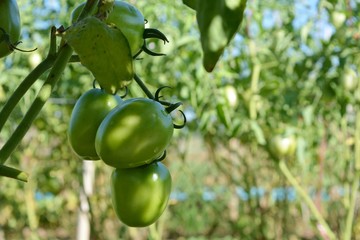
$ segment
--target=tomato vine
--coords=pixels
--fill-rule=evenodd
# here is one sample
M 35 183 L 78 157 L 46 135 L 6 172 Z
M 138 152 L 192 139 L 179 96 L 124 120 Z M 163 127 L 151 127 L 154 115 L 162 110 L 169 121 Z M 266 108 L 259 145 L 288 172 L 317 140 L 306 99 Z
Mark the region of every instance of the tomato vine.
M 27 176 L 23 171 L 5 166 L 6 161 L 18 145 L 27 132 L 36 117 L 50 96 L 55 85 L 60 78 L 62 73 L 72 56 L 73 51 L 71 47 L 64 43 L 63 42 L 57 53 L 56 38 L 56 27 L 51 27 L 51 35 L 50 46 L 48 56 L 45 60 L 28 75 L 15 91 L 4 106 L 0 113 L 1 121 L 0 130 L 6 122 L 12 111 L 22 97 L 28 90 L 45 71 L 51 68 L 51 69 L 45 82 L 24 117 L 11 136 L 2 147 L 0 150 L 0 168 L 3 175 L 23 181 L 27 181 Z M 94 0 L 88 0 L 86 5 L 78 19 L 85 18 L 88 14 L 87 10 L 97 2 Z

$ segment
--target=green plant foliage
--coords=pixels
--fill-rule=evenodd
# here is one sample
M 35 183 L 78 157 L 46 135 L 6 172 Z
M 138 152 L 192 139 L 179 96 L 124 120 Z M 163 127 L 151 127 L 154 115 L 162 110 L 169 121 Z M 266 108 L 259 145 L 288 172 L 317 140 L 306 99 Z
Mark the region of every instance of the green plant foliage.
M 152 57 L 142 54 L 134 62 L 134 70 L 154 93 L 160 84 L 173 87 L 162 92 L 163 98 L 181 101 L 188 121 L 183 131 L 175 131 L 165 162 L 172 175 L 172 191 L 165 214 L 151 227 L 137 230 L 126 227 L 117 220 L 111 205 L 109 176 L 112 170 L 100 162 L 95 162 L 96 178 L 93 195 L 89 197 L 92 232 L 92 239 L 327 239 L 307 205 L 282 173 L 267 146 L 271 138 L 280 132 L 292 132 L 296 138 L 296 151 L 286 165 L 319 208 L 323 217 L 338 239 L 350 239 L 360 235 L 359 213 L 350 209 L 358 206 L 353 198 L 358 176 L 355 159 L 359 159 L 359 105 L 360 93 L 358 81 L 360 61 L 359 48 L 359 22 L 360 6 L 357 1 L 344 2 L 320 0 L 306 5 L 301 1 L 248 1 L 243 21 L 211 73 L 203 69 L 201 37 L 196 21 L 196 12 L 179 1 L 154 0 L 144 1 L 132 1 L 139 8 L 147 20 L 145 27 L 160 28 L 169 39 L 168 45 L 150 38 L 147 44 L 150 50 L 165 53 L 163 57 Z M 7 162 L 9 166 L 25 169 L 30 175 L 27 185 L 4 177 L 0 182 L 0 235 L 4 234 L 6 239 L 76 239 L 77 218 L 80 207 L 79 192 L 83 190 L 82 165 L 68 145 L 66 135 L 71 111 L 77 98 L 92 86 L 93 77 L 80 63 L 70 63 L 56 89 L 19 147 Z M 43 4 L 50 1 L 33 1 L 30 5 L 27 1 L 19 0 L 22 17 L 22 37 L 24 48 L 39 47 L 35 54 L 15 52 L 0 62 L 0 107 L 34 66 L 33 61 L 46 56 L 50 25 L 69 27 L 69 13 L 79 1 L 56 1 L 62 9 Z M 43 75 L 22 100 L 1 132 L 0 145 L 4 144 L 30 105 L 45 78 Z M 146 96 L 134 82 L 129 85 L 129 97 Z M 185 1 L 190 7 L 195 8 L 197 1 Z M 181 121 L 174 112 L 174 122 Z
M 193 1 L 184 0 L 183 3 L 196 11 L 196 17 L 201 36 L 201 41 L 203 53 L 203 63 L 204 67 L 208 72 L 212 72 L 220 57 L 233 38 L 239 27 L 242 21 L 246 4 L 246 0 L 235 0 L 231 1 L 221 0 L 215 0 L 210 3 L 205 0 L 191 0 Z

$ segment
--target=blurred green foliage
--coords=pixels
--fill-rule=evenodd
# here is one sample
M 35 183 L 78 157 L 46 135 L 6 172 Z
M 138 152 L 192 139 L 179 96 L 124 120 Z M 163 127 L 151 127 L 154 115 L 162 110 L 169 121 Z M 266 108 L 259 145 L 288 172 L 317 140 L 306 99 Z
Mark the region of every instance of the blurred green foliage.
M 202 69 L 202 53 L 194 11 L 186 7 L 180 0 L 170 3 L 164 0 L 134 1 L 129 1 L 140 9 L 148 21 L 147 27 L 158 28 L 167 35 L 171 43 L 164 45 L 156 40 L 148 42 L 148 48 L 166 53 L 166 57 L 151 57 L 144 55 L 135 63 L 136 71 L 153 92 L 162 85 L 172 86 L 171 90 L 163 90 L 164 99 L 183 101 L 183 109 L 189 120 L 186 128 L 176 132 L 165 163 L 170 168 L 173 178 L 173 194 L 167 210 L 154 227 L 137 230 L 127 228 L 117 220 L 111 207 L 109 181 L 111 169 L 100 162 L 96 162 L 95 193 L 90 196 L 92 239 L 157 239 L 160 235 L 164 239 L 318 239 L 322 238 L 307 207 L 291 189 L 264 147 L 272 136 L 287 129 L 295 133 L 298 144 L 296 156 L 288 162 L 290 169 L 312 197 L 334 232 L 341 238 L 345 227 L 345 219 L 350 205 L 351 189 L 355 174 L 355 121 L 360 99 L 359 68 L 360 64 L 359 33 L 360 2 L 354 1 L 343 2 L 319 0 L 311 4 L 307 1 L 249 1 L 241 28 L 211 74 Z M 66 130 L 73 104 L 82 93 L 92 87 L 92 76 L 79 62 L 68 65 L 55 92 L 8 163 L 30 172 L 30 181 L 26 184 L 10 179 L 0 178 L 0 239 L 3 232 L 5 239 L 75 239 L 79 206 L 79 193 L 82 187 L 82 163 L 71 151 L 66 138 Z M 71 0 L 47 1 L 30 1 L 18 0 L 22 19 L 22 48 L 39 47 L 35 53 L 15 53 L 0 62 L 0 104 L 4 102 L 20 82 L 47 53 L 50 26 L 69 25 L 71 11 L 79 1 Z M 45 76 L 25 96 L 1 133 L 0 145 L 4 143 L 30 105 Z M 139 87 L 134 82 L 129 86 L 130 96 L 144 96 Z M 356 211 L 352 236 L 360 235 L 360 217 Z

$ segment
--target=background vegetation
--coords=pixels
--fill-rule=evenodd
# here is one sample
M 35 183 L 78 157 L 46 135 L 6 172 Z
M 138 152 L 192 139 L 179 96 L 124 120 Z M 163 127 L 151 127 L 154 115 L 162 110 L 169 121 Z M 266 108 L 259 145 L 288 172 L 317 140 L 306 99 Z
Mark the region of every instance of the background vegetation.
M 117 220 L 111 206 L 109 180 L 111 169 L 100 162 L 95 163 L 95 191 L 88 196 L 93 239 L 327 239 L 320 225 L 316 222 L 308 206 L 285 177 L 279 166 L 267 150 L 267 142 L 279 132 L 287 131 L 295 135 L 298 143 L 295 157 L 287 160 L 287 167 L 310 195 L 315 204 L 339 239 L 349 239 L 349 225 L 353 240 L 360 235 L 359 200 L 357 196 L 360 166 L 360 118 L 359 105 L 360 95 L 359 72 L 360 68 L 359 29 L 360 4 L 359 0 L 337 1 L 316 0 L 272 1 L 249 1 L 241 28 L 212 74 L 206 73 L 202 67 L 201 50 L 194 12 L 179 0 L 171 2 L 160 0 L 136 1 L 129 1 L 140 9 L 148 21 L 148 26 L 158 28 L 168 36 L 170 43 L 153 42 L 148 46 L 168 54 L 164 57 L 145 57 L 136 63 L 137 72 L 153 91 L 161 85 L 172 86 L 165 97 L 181 100 L 189 122 L 186 128 L 176 132 L 165 163 L 170 168 L 173 179 L 173 192 L 166 212 L 157 223 L 149 228 L 139 229 L 127 228 Z M 92 86 L 92 75 L 77 62 L 67 67 L 55 92 L 8 163 L 25 170 L 31 175 L 28 184 L 1 177 L 0 186 L 0 239 L 75 239 L 78 213 L 81 209 L 79 192 L 83 191 L 83 163 L 71 151 L 66 138 L 66 131 L 72 108 L 77 98 Z M 29 54 L 17 52 L 0 62 L 0 103 L 4 103 L 23 78 L 47 55 L 50 26 L 69 26 L 69 13 L 79 2 L 74 0 L 31 1 L 19 0 L 22 22 L 22 48 L 38 47 L 37 51 Z M 1 133 L 0 145 L 4 143 L 29 106 L 41 84 L 41 79 L 25 97 Z M 131 96 L 143 96 L 141 91 L 134 82 L 129 88 Z

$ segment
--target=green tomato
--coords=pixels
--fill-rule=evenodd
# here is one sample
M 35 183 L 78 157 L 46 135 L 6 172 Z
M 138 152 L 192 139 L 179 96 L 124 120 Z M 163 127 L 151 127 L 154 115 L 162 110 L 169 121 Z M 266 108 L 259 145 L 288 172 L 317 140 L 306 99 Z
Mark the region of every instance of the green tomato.
M 4 57 L 10 54 L 14 50 L 9 44 L 14 44 L 18 42 L 20 35 L 21 24 L 20 23 L 20 16 L 18 6 L 16 0 L 0 0 L 0 27 L 7 33 L 5 34 L 0 30 L 0 58 Z
M 113 10 L 110 13 L 108 17 L 105 21 L 108 24 L 114 24 L 124 35 L 129 43 L 132 55 L 135 55 L 141 48 L 144 42 L 143 35 L 145 27 L 145 21 L 144 17 L 140 11 L 134 6 L 124 1 L 115 1 Z M 77 20 L 78 17 L 85 5 L 85 2 L 76 7 L 71 15 L 71 21 L 72 23 Z M 98 9 L 96 8 L 92 10 L 91 15 L 95 15 Z
M 225 100 L 227 101 L 228 105 L 232 107 L 236 107 L 238 103 L 238 94 L 235 87 L 231 85 L 226 85 L 223 90 L 224 92 Z
M 125 101 L 118 107 L 109 113 L 100 125 L 96 135 L 95 146 L 97 153 L 106 164 L 118 168 L 130 168 L 150 163 L 163 154 L 172 137 L 174 128 L 171 116 L 166 111 L 164 107 L 158 102 L 150 99 L 142 98 L 133 98 Z
M 343 74 L 341 77 L 341 83 L 345 90 L 349 91 L 353 91 L 357 88 L 358 82 L 358 76 L 356 72 L 356 71 L 349 67 L 346 67 Z
M 37 52 L 32 52 L 34 53 L 31 53 L 28 59 L 28 62 L 32 69 L 33 68 L 34 68 L 40 64 L 42 60 L 42 56 Z
M 333 11 L 331 14 L 331 18 L 332 22 L 336 28 L 340 28 L 344 23 L 346 20 L 346 14 L 344 12 L 338 11 Z
M 296 150 L 296 140 L 294 136 L 290 135 L 286 136 L 287 135 L 276 135 L 270 139 L 270 150 L 273 154 L 279 158 L 288 157 L 290 157 L 294 155 Z
M 111 179 L 111 193 L 113 206 L 117 216 L 121 222 L 131 227 L 145 227 L 150 225 L 156 221 L 163 213 L 167 205 L 171 190 L 171 175 L 165 165 L 159 162 L 156 162 L 151 164 L 129 169 L 115 169 L 112 174 Z
M 123 102 L 119 96 L 109 94 L 100 89 L 91 89 L 83 94 L 78 100 L 75 105 L 71 115 L 68 131 L 68 138 L 70 145 L 75 153 L 81 158 L 87 160 L 96 160 L 100 159 L 95 150 L 95 138 L 97 130 L 99 126 L 107 114 L 116 106 Z

